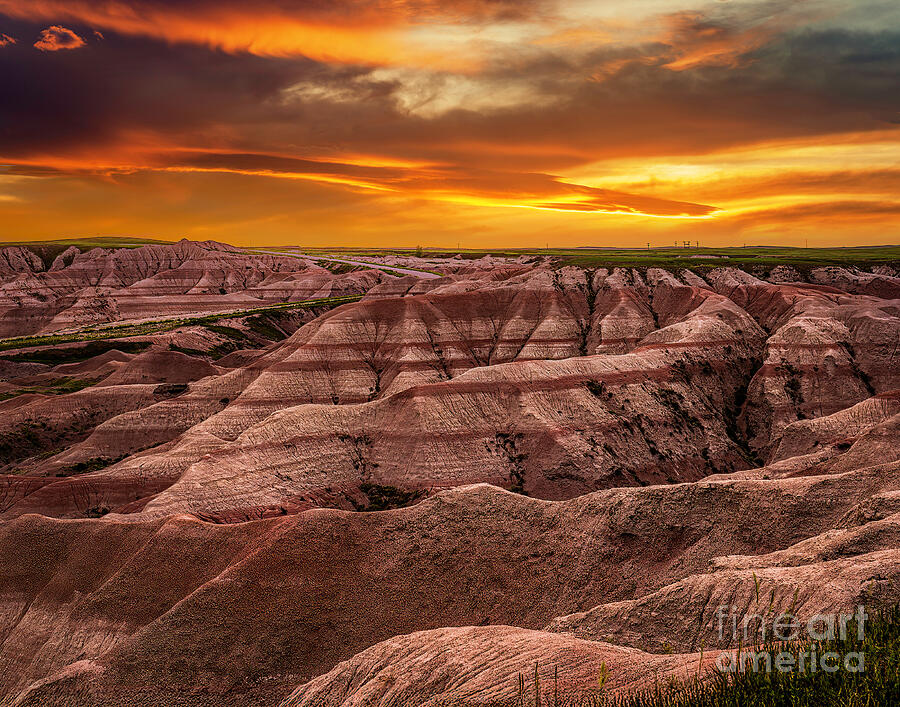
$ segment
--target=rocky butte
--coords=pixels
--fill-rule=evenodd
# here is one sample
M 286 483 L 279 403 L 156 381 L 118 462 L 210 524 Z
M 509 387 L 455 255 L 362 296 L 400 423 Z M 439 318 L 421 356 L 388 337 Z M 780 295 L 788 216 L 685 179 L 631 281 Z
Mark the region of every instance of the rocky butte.
M 897 265 L 737 268 L 711 259 L 663 267 L 572 266 L 563 258 L 373 256 L 365 260 L 243 250 L 212 241 L 129 248 L 69 248 L 49 257 L 22 245 L 0 250 L 0 589 L 0 702 L 22 706 L 344 707 L 491 703 L 517 697 L 520 674 L 571 695 L 597 690 L 597 675 L 608 675 L 603 689 L 619 694 L 711 670 L 718 649 L 716 606 L 731 605 L 748 615 L 790 606 L 798 617 L 896 603 L 900 597 L 900 279 Z

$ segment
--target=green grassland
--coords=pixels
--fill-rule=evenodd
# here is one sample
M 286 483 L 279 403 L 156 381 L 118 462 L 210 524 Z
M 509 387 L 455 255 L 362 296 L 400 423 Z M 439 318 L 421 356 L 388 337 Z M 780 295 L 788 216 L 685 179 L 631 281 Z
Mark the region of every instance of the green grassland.
M 160 245 L 169 244 L 174 241 L 147 238 L 127 237 L 117 237 L 69 238 L 40 241 L 9 242 L 0 242 L 0 247 L 21 246 L 30 248 L 37 247 L 59 246 L 64 249 L 74 245 L 83 250 L 99 247 L 108 248 L 134 248 L 146 245 Z
M 699 268 L 710 268 L 726 266 L 745 268 L 763 267 L 770 268 L 779 265 L 789 265 L 802 272 L 812 268 L 832 265 L 860 267 L 864 268 L 882 264 L 900 264 L 900 246 L 871 246 L 854 248 L 800 248 L 776 247 L 660 249 L 640 250 L 600 249 L 581 249 L 553 254 L 564 264 L 585 267 L 610 266 L 630 267 Z
M 559 266 L 570 265 L 584 267 L 660 267 L 669 269 L 687 267 L 705 269 L 726 266 L 746 268 L 790 265 L 802 271 L 812 268 L 833 265 L 868 267 L 881 264 L 900 265 L 900 245 L 831 248 L 803 248 L 772 246 L 756 246 L 725 248 L 679 248 L 671 247 L 646 249 L 612 248 L 480 249 L 451 250 L 430 248 L 369 249 L 365 248 L 303 248 L 301 252 L 313 255 L 355 258 L 420 255 L 425 258 L 452 258 L 458 255 L 467 260 L 479 259 L 487 255 L 498 258 L 539 257 L 551 257 Z

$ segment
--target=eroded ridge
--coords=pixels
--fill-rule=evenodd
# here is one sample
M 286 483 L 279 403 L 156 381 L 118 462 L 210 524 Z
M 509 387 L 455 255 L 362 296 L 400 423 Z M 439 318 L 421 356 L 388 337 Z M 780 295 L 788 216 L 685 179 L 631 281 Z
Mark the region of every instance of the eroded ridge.
M 208 244 L 179 244 L 129 252 L 63 253 L 50 267 L 20 251 L 5 254 L 4 293 L 85 279 L 91 284 L 53 296 L 47 313 L 29 318 L 35 332 L 69 324 L 86 288 L 102 287 L 119 304 L 108 320 L 132 319 L 146 298 L 181 299 L 185 311 L 210 313 L 204 289 L 220 287 L 266 303 L 353 292 L 361 301 L 288 314 L 232 317 L 124 340 L 2 351 L 0 538 L 0 694 L 20 705 L 388 705 L 397 700 L 436 705 L 463 695 L 474 705 L 517 695 L 516 675 L 529 673 L 577 694 L 609 669 L 608 690 L 635 690 L 671 676 L 706 674 L 721 649 L 716 609 L 727 604 L 741 617 L 791 608 L 799 617 L 897 602 L 900 575 L 900 324 L 900 281 L 892 268 L 794 270 L 575 268 L 540 259 L 400 263 L 442 273 L 429 279 L 363 269 L 337 274 L 317 263 Z M 235 281 L 237 262 L 253 270 Z

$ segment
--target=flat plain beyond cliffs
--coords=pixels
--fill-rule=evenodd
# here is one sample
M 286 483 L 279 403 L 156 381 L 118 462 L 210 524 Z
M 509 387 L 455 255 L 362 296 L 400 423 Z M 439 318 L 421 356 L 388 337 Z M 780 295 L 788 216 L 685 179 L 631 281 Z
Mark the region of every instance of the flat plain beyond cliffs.
M 790 609 L 799 618 L 898 603 L 900 591 L 900 248 L 569 249 L 495 251 L 244 249 L 218 241 L 75 240 L 0 246 L 0 701 L 18 706 L 325 707 L 462 704 L 485 706 L 521 696 L 520 676 L 567 695 L 624 694 L 709 673 L 719 652 L 736 647 L 721 635 L 717 608 L 734 607 L 736 620 Z

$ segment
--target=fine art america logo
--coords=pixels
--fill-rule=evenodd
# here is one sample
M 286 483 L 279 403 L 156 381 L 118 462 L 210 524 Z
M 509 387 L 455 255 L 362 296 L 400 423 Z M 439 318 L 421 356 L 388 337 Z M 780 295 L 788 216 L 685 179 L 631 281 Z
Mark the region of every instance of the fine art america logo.
M 843 669 L 854 673 L 865 672 L 865 657 L 862 651 L 837 653 L 832 651 L 818 652 L 819 642 L 854 639 L 861 645 L 865 636 L 865 624 L 869 616 L 861 604 L 853 614 L 818 614 L 803 622 L 788 611 L 774 616 L 742 613 L 737 607 L 720 606 L 716 613 L 718 621 L 718 637 L 722 645 L 738 645 L 738 649 L 721 651 L 716 660 L 716 667 L 723 672 L 783 672 L 813 673 L 819 670 L 830 673 Z M 768 646 L 756 651 L 750 646 Z M 793 651 L 786 644 L 794 643 Z

